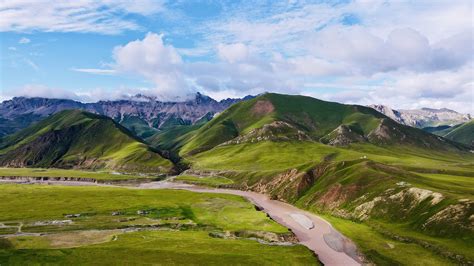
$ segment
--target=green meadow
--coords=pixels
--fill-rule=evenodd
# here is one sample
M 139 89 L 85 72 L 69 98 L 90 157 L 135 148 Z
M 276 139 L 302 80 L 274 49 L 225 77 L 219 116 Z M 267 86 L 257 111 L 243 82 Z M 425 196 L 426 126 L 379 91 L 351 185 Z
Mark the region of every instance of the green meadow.
M 184 175 L 180 175 L 175 177 L 173 180 L 176 181 L 191 184 L 201 185 L 204 186 L 217 187 L 221 186 L 230 185 L 234 183 L 231 179 L 225 177 L 217 176 L 202 176 Z
M 116 172 L 106 171 L 98 171 L 76 170 L 65 169 L 45 168 L 0 168 L 0 177 L 10 177 L 14 176 L 27 177 L 60 177 L 83 178 L 87 178 L 92 180 L 113 181 L 136 180 L 141 180 L 143 181 L 156 179 L 159 177 L 148 174 L 141 175 L 137 174 L 124 174 Z
M 155 263 L 174 264 L 253 264 L 304 265 L 317 263 L 315 256 L 306 247 L 299 245 L 269 245 L 266 236 L 290 236 L 290 231 L 270 219 L 262 212 L 256 211 L 253 205 L 241 197 L 230 195 L 198 193 L 173 190 L 144 190 L 123 188 L 1 184 L 0 189 L 0 227 L 9 229 L 0 232 L 0 264 L 64 264 L 69 263 L 92 264 L 151 264 Z M 236 236 L 243 232 L 257 232 L 263 235 L 261 241 Z

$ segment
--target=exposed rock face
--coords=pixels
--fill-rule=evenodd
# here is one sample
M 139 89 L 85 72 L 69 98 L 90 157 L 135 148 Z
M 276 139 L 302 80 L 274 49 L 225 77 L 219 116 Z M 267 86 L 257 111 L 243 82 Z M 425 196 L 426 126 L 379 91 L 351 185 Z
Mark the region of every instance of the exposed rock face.
M 94 103 L 82 103 L 77 101 L 64 99 L 32 98 L 18 97 L 0 103 L 0 120 L 3 119 L 15 128 L 11 130 L 6 129 L 4 134 L 11 133 L 25 127 L 50 115 L 68 109 L 79 109 L 98 114 L 105 115 L 114 119 L 118 122 L 122 122 L 125 117 L 137 117 L 147 123 L 150 127 L 159 128 L 171 124 L 193 124 L 202 119 L 208 119 L 227 108 L 231 105 L 242 100 L 252 98 L 248 96 L 242 99 L 228 99 L 217 101 L 207 96 L 197 93 L 194 99 L 181 102 L 162 102 L 150 97 L 139 95 L 128 100 L 105 101 L 101 101 Z
M 346 146 L 352 143 L 362 142 L 366 142 L 367 141 L 365 137 L 354 131 L 349 127 L 346 125 L 341 125 L 338 127 L 329 134 L 321 139 L 321 141 L 330 145 L 339 146 Z
M 370 107 L 384 114 L 399 123 L 402 124 L 419 128 L 446 125 L 450 125 L 450 126 L 470 121 L 473 117 L 469 114 L 462 114 L 452 110 L 444 108 L 440 109 L 424 108 L 420 109 L 408 110 L 394 110 L 387 106 L 381 105 L 370 105 Z

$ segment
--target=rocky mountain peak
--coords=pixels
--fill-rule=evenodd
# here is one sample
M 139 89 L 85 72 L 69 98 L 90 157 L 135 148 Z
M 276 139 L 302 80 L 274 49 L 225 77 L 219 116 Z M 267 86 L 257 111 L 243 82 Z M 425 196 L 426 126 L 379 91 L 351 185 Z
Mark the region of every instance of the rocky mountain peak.
M 370 105 L 370 107 L 382 113 L 398 123 L 414 127 L 420 128 L 446 125 L 450 125 L 450 126 L 463 123 L 468 121 L 472 119 L 471 114 L 462 114 L 450 109 L 444 108 L 438 109 L 430 108 L 426 108 L 407 110 L 399 109 L 401 110 L 394 110 L 387 106 L 383 105 Z

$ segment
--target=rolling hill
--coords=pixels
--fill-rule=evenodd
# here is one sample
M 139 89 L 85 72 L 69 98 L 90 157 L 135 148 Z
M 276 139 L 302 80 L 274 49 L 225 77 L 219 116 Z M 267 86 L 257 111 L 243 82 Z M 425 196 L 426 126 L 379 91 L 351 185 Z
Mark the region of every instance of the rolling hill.
M 466 148 L 421 130 L 399 124 L 371 108 L 355 105 L 347 105 L 315 99 L 310 97 L 286 95 L 267 93 L 256 98 L 233 105 L 207 124 L 195 131 L 181 149 L 180 154 L 195 154 L 223 144 L 253 142 L 268 140 L 276 141 L 281 140 L 302 140 L 318 142 L 336 146 L 346 146 L 352 143 L 370 143 L 376 145 L 408 145 L 417 146 L 422 148 L 448 150 L 462 150 Z
M 133 135 L 128 130 L 111 119 L 107 117 L 77 110 L 66 110 L 51 116 L 44 120 L 5 138 L 0 139 L 0 165 L 11 167 L 46 167 L 69 168 L 110 169 L 137 172 L 150 172 L 165 173 L 170 171 L 173 167 L 172 163 L 150 148 L 139 139 Z
M 471 120 L 471 121 L 451 127 L 435 131 L 433 133 L 443 137 L 469 146 L 474 147 L 474 120 Z
M 165 135 L 155 139 L 162 144 L 167 143 L 169 148 L 177 152 L 190 169 L 186 171 L 186 175 L 199 175 L 222 176 L 233 180 L 231 187 L 265 193 L 272 197 L 315 212 L 331 215 L 337 228 L 352 236 L 366 255 L 379 264 L 403 263 L 399 255 L 417 249 L 421 249 L 457 263 L 467 263 L 474 259 L 467 248 L 474 239 L 474 230 L 470 219 L 474 206 L 472 186 L 474 156 L 466 146 L 412 127 L 402 125 L 368 107 L 327 102 L 308 97 L 273 94 L 265 94 L 253 99 L 235 104 L 198 129 L 182 128 L 170 135 L 163 141 Z M 398 247 L 394 250 L 384 248 L 387 242 Z M 354 234 L 351 228 L 360 228 L 364 233 Z M 348 223 L 357 223 L 347 228 Z

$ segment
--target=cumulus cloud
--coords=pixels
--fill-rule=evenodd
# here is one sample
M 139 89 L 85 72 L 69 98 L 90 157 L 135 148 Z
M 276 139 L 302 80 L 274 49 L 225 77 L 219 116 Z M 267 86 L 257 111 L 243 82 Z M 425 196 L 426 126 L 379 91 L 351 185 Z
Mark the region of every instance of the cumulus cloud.
M 167 45 L 163 42 L 163 35 L 159 35 L 154 33 L 148 33 L 143 40 L 137 40 L 130 42 L 123 46 L 115 47 L 113 51 L 114 67 L 118 72 L 132 73 L 140 75 L 153 82 L 155 86 L 154 94 L 163 98 L 170 99 L 176 97 L 180 98 L 188 96 L 192 90 L 187 82 L 186 78 L 183 74 L 181 69 L 183 62 L 181 57 L 173 46 Z
M 395 109 L 413 109 L 425 107 L 440 108 L 445 107 L 465 113 L 469 113 L 474 114 L 474 84 L 472 78 L 472 65 L 461 68 L 455 72 L 443 70 L 426 73 L 420 73 L 406 72 L 383 74 L 384 81 L 379 84 L 369 86 L 361 85 L 365 82 L 357 83 L 328 84 L 338 89 L 333 93 L 309 93 L 309 95 L 323 98 L 327 100 L 349 103 L 367 105 L 376 103 L 388 105 Z M 321 88 L 326 85 L 320 84 Z
M 347 27 L 339 26 L 332 26 L 314 34 L 306 46 L 309 52 L 327 61 L 337 61 L 342 64 L 346 64 L 355 72 L 369 75 L 382 72 L 396 71 L 402 69 L 420 72 L 426 72 L 434 70 L 453 69 L 460 67 L 473 59 L 472 55 L 474 51 L 472 34 L 465 33 L 450 37 L 438 43 L 431 45 L 426 37 L 411 28 L 397 28 L 391 31 L 385 40 L 372 34 L 366 29 L 360 26 Z
M 182 98 L 197 90 L 219 97 L 253 94 L 269 91 L 288 93 L 308 93 L 316 97 L 341 101 L 366 104 L 373 103 L 388 103 L 396 108 L 416 107 L 422 104 L 430 104 L 434 107 L 445 101 L 448 108 L 459 104 L 457 110 L 472 112 L 472 80 L 474 47 L 472 20 L 472 4 L 467 1 L 396 1 L 392 2 L 356 0 L 348 3 L 330 4 L 322 3 L 274 2 L 262 7 L 263 3 L 249 3 L 237 4 L 235 8 L 224 7 L 222 15 L 184 27 L 166 32 L 171 35 L 176 34 L 180 37 L 192 34 L 195 47 L 175 47 L 161 35 L 149 32 L 143 39 L 131 41 L 115 48 L 112 52 L 112 61 L 106 69 L 76 68 L 71 70 L 94 74 L 131 74 L 150 82 L 150 88 L 144 92 L 168 99 Z M 16 3 L 2 3 L 7 8 L 0 8 L 1 21 L 0 30 L 29 31 L 34 30 L 55 31 L 97 32 L 111 34 L 142 28 L 135 22 L 117 14 L 139 14 L 145 16 L 162 12 L 165 5 L 154 1 L 102 1 L 82 0 L 78 2 L 55 2 L 42 10 L 43 2 L 31 1 L 31 7 Z M 37 19 L 27 10 L 41 10 Z M 118 88 L 118 92 L 129 88 Z M 89 97 L 100 97 L 91 93 Z
M 219 57 L 224 60 L 228 62 L 233 63 L 240 61 L 243 61 L 248 59 L 250 55 L 250 48 L 246 45 L 242 43 L 235 43 L 233 44 L 219 44 L 217 48 L 217 52 Z

